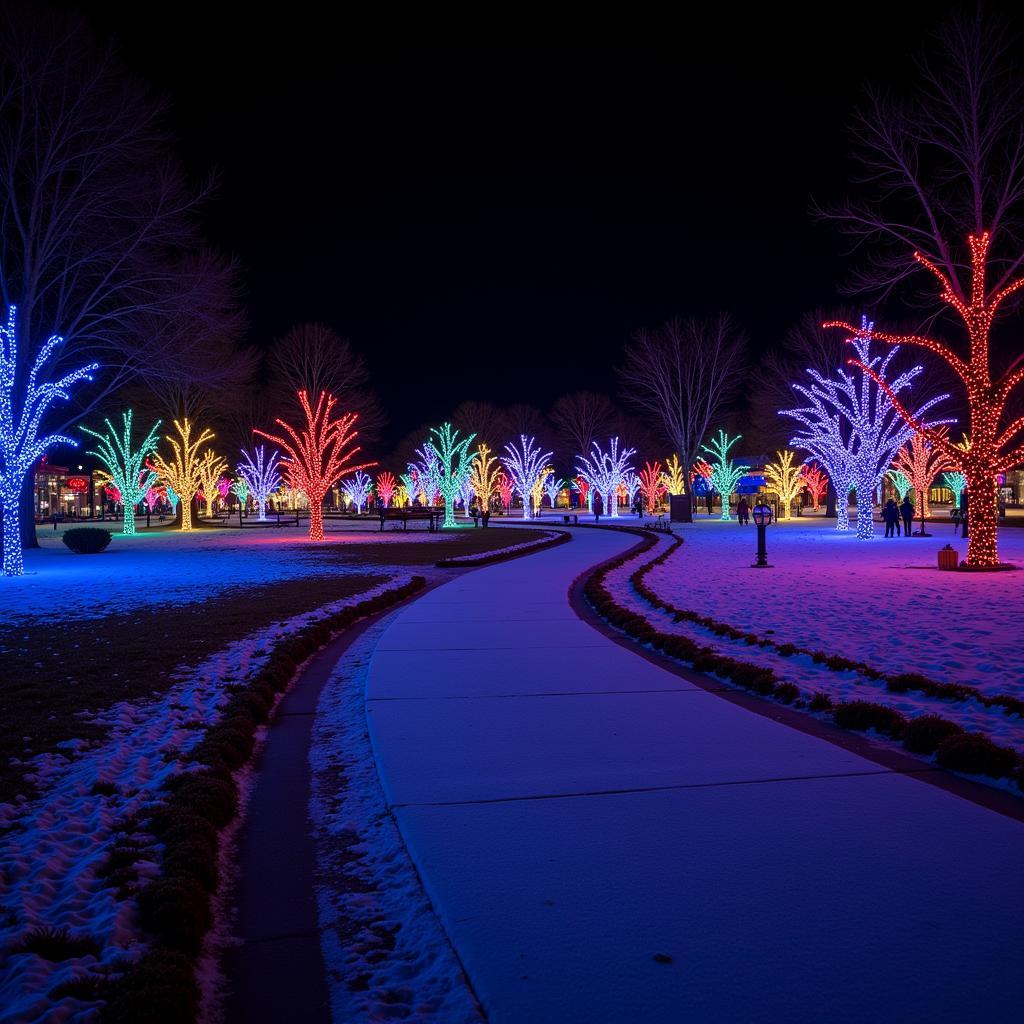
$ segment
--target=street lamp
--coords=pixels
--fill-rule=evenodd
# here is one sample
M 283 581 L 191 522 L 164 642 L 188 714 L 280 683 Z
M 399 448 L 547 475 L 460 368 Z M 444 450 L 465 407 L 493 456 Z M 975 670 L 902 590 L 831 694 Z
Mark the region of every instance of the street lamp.
M 759 503 L 752 509 L 752 515 L 757 528 L 758 545 L 756 557 L 756 561 L 751 567 L 771 567 L 767 561 L 766 540 L 766 527 L 772 522 L 773 516 L 772 509 L 764 503 Z

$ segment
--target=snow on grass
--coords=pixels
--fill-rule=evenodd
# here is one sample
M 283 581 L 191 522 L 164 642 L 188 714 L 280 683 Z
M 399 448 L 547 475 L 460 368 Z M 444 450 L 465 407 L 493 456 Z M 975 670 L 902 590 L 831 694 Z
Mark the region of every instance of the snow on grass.
M 1012 607 L 1024 597 L 1024 573 L 956 574 L 912 568 L 947 541 L 907 538 L 863 542 L 836 540 L 829 526 L 820 520 L 807 525 L 778 524 L 769 529 L 769 558 L 775 569 L 750 569 L 757 536 L 734 523 L 698 523 L 674 528 L 684 536 L 684 544 L 645 576 L 645 584 L 674 606 L 707 615 L 752 634 L 858 660 L 887 673 L 917 672 L 939 681 L 966 683 L 992 694 L 1002 692 L 1022 697 L 1022 673 L 1013 655 Z M 663 551 L 667 541 L 609 574 L 605 584 L 618 602 L 642 614 L 660 631 L 686 636 L 720 654 L 774 670 L 779 679 L 795 683 L 804 694 L 825 693 L 836 703 L 859 699 L 884 704 L 911 718 L 927 713 L 938 714 L 968 730 L 983 732 L 996 742 L 1024 751 L 1024 719 L 973 699 L 947 702 L 913 691 L 898 694 L 854 671 L 835 671 L 805 655 L 786 656 L 743 640 L 718 636 L 712 630 L 651 607 L 632 588 L 628 576 Z M 950 627 L 948 590 L 962 585 L 968 589 L 964 602 L 958 602 L 955 626 L 961 668 L 954 674 L 943 654 Z M 993 636 L 1005 645 L 1000 673 L 991 674 Z M 893 616 L 884 595 L 895 593 L 913 613 Z M 1024 531 L 1000 543 L 1011 560 L 1013 545 L 1024 556 Z M 989 595 L 977 582 L 993 584 L 999 592 Z
M 0 828 L 6 829 L 0 852 L 0 875 L 5 883 L 0 898 L 0 950 L 10 949 L 35 927 L 67 927 L 73 935 L 92 936 L 102 947 L 98 956 L 52 963 L 30 953 L 7 956 L 0 971 L 0 1004 L 14 1021 L 73 1019 L 70 999 L 59 1017 L 46 992 L 84 971 L 141 955 L 144 945 L 136 927 L 135 907 L 100 870 L 112 849 L 123 840 L 120 824 L 146 809 L 200 738 L 205 728 L 215 722 L 227 697 L 225 682 L 238 681 L 263 665 L 274 642 L 326 614 L 365 599 L 408 578 L 402 574 L 371 589 L 268 627 L 232 644 L 191 671 L 156 700 L 117 704 L 102 715 L 111 732 L 101 745 L 75 751 L 71 760 L 59 759 L 40 768 L 48 773 L 44 790 L 36 800 L 0 805 Z M 139 875 L 156 875 L 158 856 L 140 856 Z
M 388 1020 L 443 1021 L 447 1024 L 475 1024 L 482 1019 L 454 954 L 426 896 L 383 797 L 366 728 L 364 701 L 368 665 L 375 646 L 393 616 L 388 616 L 363 633 L 337 665 L 320 696 L 310 753 L 312 775 L 311 816 L 313 821 L 317 869 L 316 886 L 322 945 L 333 1020 Z

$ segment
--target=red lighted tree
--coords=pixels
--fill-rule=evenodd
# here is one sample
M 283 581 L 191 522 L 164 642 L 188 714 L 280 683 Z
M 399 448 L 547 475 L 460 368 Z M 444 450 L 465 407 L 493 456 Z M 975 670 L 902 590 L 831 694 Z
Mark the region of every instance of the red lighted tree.
M 947 453 L 930 442 L 926 436 L 919 433 L 914 435 L 910 441 L 899 450 L 892 464 L 895 469 L 905 474 L 922 505 L 918 513 L 924 517 L 930 517 L 928 493 L 934 482 L 940 473 L 958 469 L 958 462 L 951 459 Z M 948 439 L 948 429 L 944 427 L 936 427 L 934 433 Z
M 349 413 L 333 418 L 332 413 L 338 400 L 322 391 L 314 408 L 310 404 L 307 392 L 301 389 L 298 393 L 299 403 L 306 417 L 306 424 L 301 433 L 280 418 L 274 421 L 285 431 L 285 437 L 256 429 L 255 433 L 271 441 L 283 451 L 281 465 L 289 486 L 304 492 L 308 498 L 310 509 L 309 539 L 315 541 L 324 540 L 322 502 L 328 490 L 344 476 L 375 465 L 371 462 L 356 464 L 353 460 L 361 449 L 353 444 L 358 432 L 353 429 L 358 413 Z
M 989 289 L 986 283 L 990 238 L 988 231 L 967 236 L 971 262 L 970 289 L 963 289 L 952 277 L 919 251 L 914 258 L 941 283 L 941 299 L 961 319 L 969 339 L 969 352 L 965 359 L 945 342 L 921 335 L 899 335 L 871 330 L 870 336 L 886 344 L 922 347 L 940 358 L 951 368 L 964 386 L 969 414 L 970 448 L 966 452 L 954 445 L 947 434 L 936 427 L 926 428 L 899 400 L 875 372 L 856 360 L 850 360 L 878 383 L 904 421 L 950 461 L 961 464 L 970 498 L 970 524 L 967 565 L 973 568 L 991 568 L 999 565 L 997 538 L 998 511 L 997 504 L 999 474 L 1024 462 L 1024 446 L 1019 439 L 1024 427 L 1024 416 L 1004 425 L 1004 415 L 1011 396 L 1024 379 L 1024 355 L 1020 355 L 1001 376 L 994 374 L 990 357 L 990 333 L 993 321 L 1004 302 L 1024 286 L 1024 277 L 1019 277 L 1000 287 Z M 844 328 L 853 336 L 864 330 L 836 320 L 824 326 Z
M 660 461 L 656 460 L 653 464 L 646 462 L 644 468 L 639 472 L 640 489 L 645 501 L 648 513 L 654 513 L 665 488 L 662 482 L 663 471 Z
M 826 495 L 828 484 L 827 474 L 812 461 L 803 466 L 800 479 L 802 484 L 807 487 L 810 492 L 815 510 L 819 508 L 821 501 Z

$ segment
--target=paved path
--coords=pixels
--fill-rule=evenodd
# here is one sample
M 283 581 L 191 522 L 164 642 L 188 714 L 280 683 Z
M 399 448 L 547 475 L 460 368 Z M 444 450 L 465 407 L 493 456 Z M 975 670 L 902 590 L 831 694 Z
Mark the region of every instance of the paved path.
M 579 619 L 566 601 L 571 582 L 582 570 L 627 548 L 636 538 L 581 530 L 568 545 L 464 575 L 418 599 L 393 620 L 372 656 L 366 708 L 385 793 L 418 869 L 492 1024 L 715 1022 L 1007 1021 L 1018 1019 L 1024 988 L 1018 955 L 1024 941 L 1024 825 L 824 741 L 739 707 L 632 653 Z

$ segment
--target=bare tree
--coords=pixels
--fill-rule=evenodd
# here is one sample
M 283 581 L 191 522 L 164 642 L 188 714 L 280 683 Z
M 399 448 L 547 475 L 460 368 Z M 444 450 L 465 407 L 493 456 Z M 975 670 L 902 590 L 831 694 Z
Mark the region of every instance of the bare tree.
M 590 391 L 578 391 L 560 397 L 553 404 L 549 419 L 555 430 L 561 453 L 571 461 L 590 452 L 591 445 L 595 440 L 609 436 L 617 417 L 617 410 L 608 396 Z
M 313 402 L 322 390 L 338 398 L 339 408 L 358 413 L 357 423 L 361 442 L 376 439 L 385 420 L 380 403 L 371 386 L 371 375 L 365 359 L 355 348 L 349 339 L 341 337 L 331 327 L 317 323 L 301 323 L 292 328 L 272 346 L 268 359 L 268 365 L 276 398 L 294 411 L 302 411 L 297 392 L 305 390 Z
M 506 436 L 510 439 L 517 439 L 522 435 L 543 440 L 545 435 L 549 430 L 548 423 L 539 409 L 524 403 L 518 403 L 507 407 L 502 412 L 502 424 Z
M 479 441 L 485 441 L 493 447 L 504 442 L 505 427 L 501 410 L 490 402 L 474 400 L 463 401 L 452 413 L 451 421 L 455 427 L 466 433 L 475 433 Z
M 18 306 L 19 339 L 15 394 L 23 389 L 40 348 L 54 330 L 66 339 L 37 385 L 56 380 L 73 365 L 99 362 L 95 385 L 81 389 L 45 429 L 66 433 L 76 418 L 99 406 L 131 380 L 200 380 L 210 367 L 203 351 L 211 333 L 230 335 L 238 326 L 231 265 L 203 250 L 193 214 L 208 190 L 191 190 L 178 163 L 170 157 L 170 140 L 162 125 L 167 106 L 124 72 L 110 50 L 96 44 L 85 20 L 28 4 L 11 3 L 0 12 L 0 293 L 6 303 Z M 22 488 L 22 543 L 35 545 L 31 473 Z
M 705 319 L 671 320 L 658 329 L 638 331 L 626 349 L 624 366 L 619 370 L 623 385 L 632 402 L 659 424 L 666 440 L 673 446 L 687 469 L 692 466 L 714 419 L 736 392 L 744 365 L 745 338 L 727 313 Z

